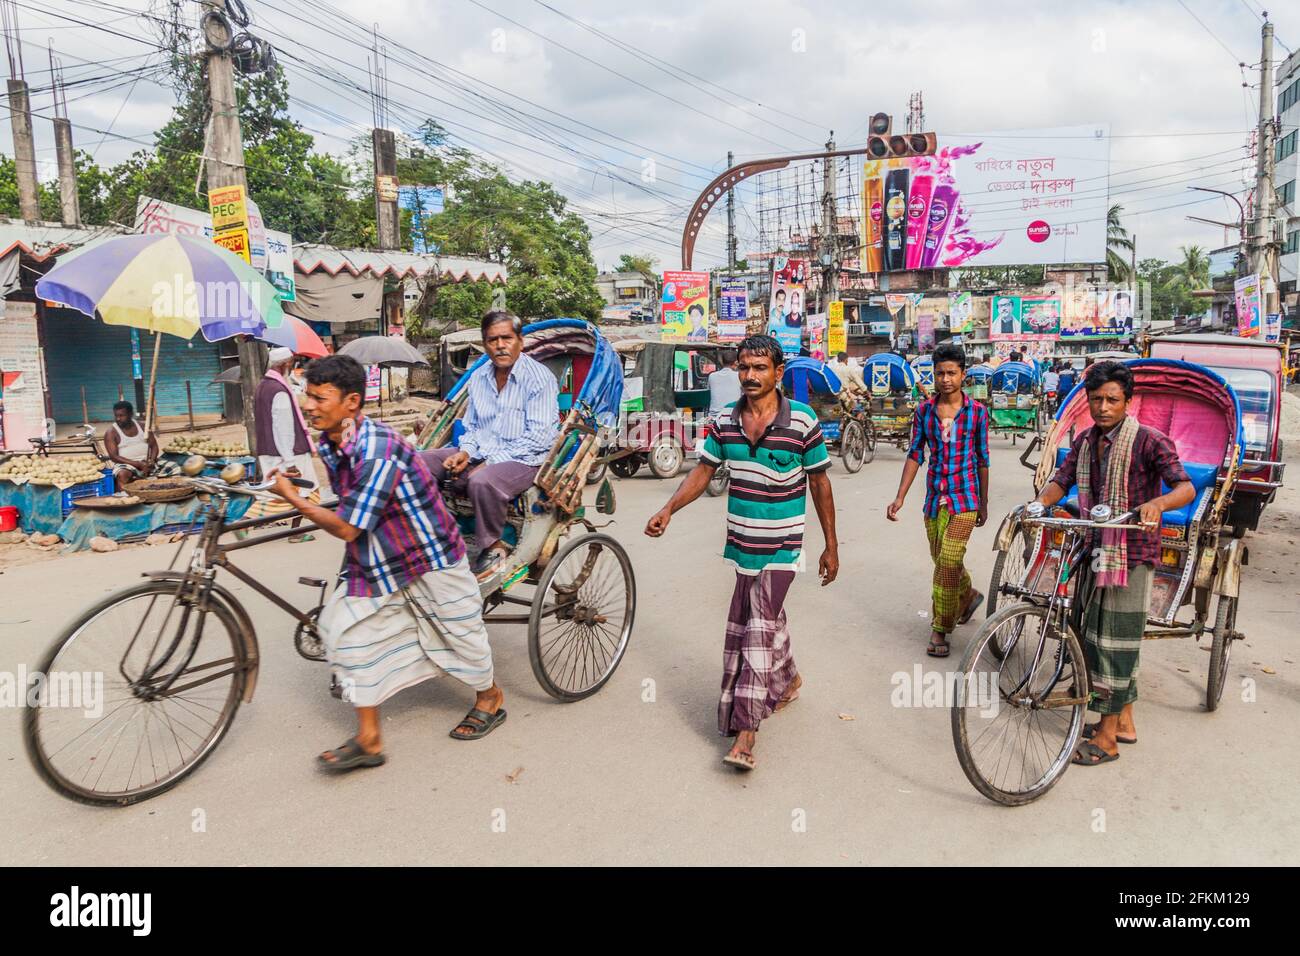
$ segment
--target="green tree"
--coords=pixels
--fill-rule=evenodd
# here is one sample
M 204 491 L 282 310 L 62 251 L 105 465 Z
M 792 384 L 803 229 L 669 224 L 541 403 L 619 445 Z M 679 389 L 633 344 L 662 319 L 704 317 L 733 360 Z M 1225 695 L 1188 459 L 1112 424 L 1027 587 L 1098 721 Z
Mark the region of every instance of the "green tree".
M 1179 247 L 1184 259 L 1179 265 L 1181 277 L 1190 288 L 1203 288 L 1209 284 L 1210 278 L 1209 272 L 1210 268 L 1209 257 L 1200 246 L 1196 245 Z
M 1123 212 L 1123 206 L 1117 203 L 1110 206 L 1107 213 L 1106 263 L 1108 274 L 1112 281 L 1119 282 L 1130 280 L 1133 276 L 1130 261 L 1134 248 L 1134 243 L 1127 230 L 1123 225 L 1120 218 Z

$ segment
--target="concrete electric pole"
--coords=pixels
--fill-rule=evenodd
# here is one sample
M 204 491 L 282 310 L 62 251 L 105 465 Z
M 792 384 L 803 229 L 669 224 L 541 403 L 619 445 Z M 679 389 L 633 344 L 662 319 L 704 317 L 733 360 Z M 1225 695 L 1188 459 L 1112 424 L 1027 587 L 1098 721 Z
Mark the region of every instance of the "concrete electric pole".
M 735 228 L 735 215 L 734 192 L 730 187 L 727 191 L 727 246 L 728 262 L 727 271 L 729 276 L 735 272 L 737 260 L 737 246 Z M 733 152 L 729 151 L 727 155 L 727 168 L 730 169 L 734 162 Z
M 55 116 L 53 120 L 57 162 L 62 223 L 66 226 L 77 226 L 81 224 L 79 206 L 78 184 L 74 156 L 72 129 L 67 113 L 66 93 L 64 88 L 61 64 L 54 56 L 51 47 L 50 51 L 51 83 Z
M 36 163 L 28 87 L 25 81 L 22 53 L 22 42 L 17 21 L 17 10 L 12 0 L 5 0 L 1 8 L 10 74 L 7 87 L 14 145 L 14 158 L 20 213 L 25 222 L 40 221 Z
M 1273 219 L 1274 199 L 1274 123 L 1272 55 L 1273 51 L 1273 27 L 1266 14 L 1262 29 L 1261 73 L 1259 93 L 1259 127 L 1257 139 L 1257 161 L 1254 217 L 1250 235 L 1250 252 L 1251 272 L 1259 276 L 1264 314 L 1279 313 L 1278 264 L 1277 246 Z
M 247 196 L 247 185 L 234 75 L 234 64 L 230 51 L 234 28 L 226 17 L 225 0 L 203 0 L 204 16 L 202 27 L 206 43 L 209 113 L 208 146 L 205 157 L 208 189 L 235 186 L 243 187 Z M 256 387 L 265 370 L 265 347 L 251 338 L 239 336 L 236 340 L 240 365 L 240 378 L 243 418 L 250 447 L 256 454 L 254 396 Z
M 836 229 L 835 158 L 827 156 L 823 161 L 822 234 L 821 252 L 822 290 L 819 312 L 828 313 L 829 303 L 838 299 L 838 255 Z M 833 130 L 825 148 L 828 153 L 836 151 Z

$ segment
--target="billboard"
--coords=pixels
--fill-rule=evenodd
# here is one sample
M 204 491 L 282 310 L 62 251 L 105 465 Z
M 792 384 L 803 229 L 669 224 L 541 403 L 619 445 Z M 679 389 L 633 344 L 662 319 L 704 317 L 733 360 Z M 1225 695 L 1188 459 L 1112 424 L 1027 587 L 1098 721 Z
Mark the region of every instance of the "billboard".
M 779 257 L 773 259 L 773 274 L 768 314 L 767 333 L 777 340 L 787 355 L 799 355 L 806 311 L 805 286 L 808 269 L 807 260 Z
M 862 257 L 868 272 L 1004 265 L 1100 262 L 1105 260 L 1109 162 L 1109 131 L 1106 125 L 1085 126 L 949 136 L 956 143 L 941 147 L 935 156 L 865 161 L 863 171 Z
M 662 315 L 661 340 L 668 342 L 707 341 L 709 330 L 709 304 L 710 274 L 705 272 L 666 271 L 662 275 Z
M 717 323 L 717 339 L 721 342 L 740 342 L 746 337 L 748 304 L 746 282 L 742 279 L 722 279 L 720 283 L 719 312 Z

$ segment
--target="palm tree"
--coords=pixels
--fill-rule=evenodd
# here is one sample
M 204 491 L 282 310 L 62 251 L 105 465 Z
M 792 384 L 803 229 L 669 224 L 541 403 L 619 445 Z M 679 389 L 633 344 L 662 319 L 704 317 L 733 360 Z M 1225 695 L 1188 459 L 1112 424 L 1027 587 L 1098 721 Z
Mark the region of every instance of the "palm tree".
M 1203 288 L 1209 284 L 1210 278 L 1209 274 L 1210 266 L 1209 257 L 1199 245 L 1179 247 L 1184 260 L 1178 265 L 1179 279 L 1191 288 Z
M 1126 281 L 1133 279 L 1130 261 L 1130 256 L 1134 249 L 1134 243 L 1120 219 L 1124 207 L 1116 202 L 1109 207 L 1107 217 L 1106 261 L 1108 274 L 1112 281 Z

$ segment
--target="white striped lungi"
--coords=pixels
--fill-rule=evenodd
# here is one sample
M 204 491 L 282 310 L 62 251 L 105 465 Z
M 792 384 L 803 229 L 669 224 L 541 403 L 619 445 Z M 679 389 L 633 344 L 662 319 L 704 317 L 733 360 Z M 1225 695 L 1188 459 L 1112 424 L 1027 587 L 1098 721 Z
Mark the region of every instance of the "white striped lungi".
M 493 686 L 493 667 L 479 586 L 464 557 L 456 565 L 426 573 L 393 594 L 374 597 L 347 596 L 345 582 L 341 582 L 322 608 L 318 627 L 334 677 L 342 689 L 344 701 L 358 707 L 377 706 L 400 690 L 446 672 L 479 692 Z

